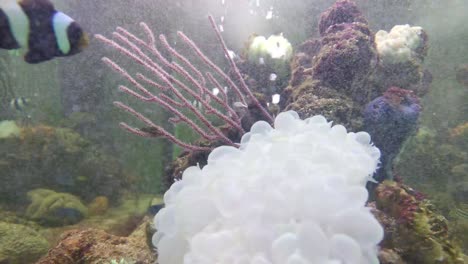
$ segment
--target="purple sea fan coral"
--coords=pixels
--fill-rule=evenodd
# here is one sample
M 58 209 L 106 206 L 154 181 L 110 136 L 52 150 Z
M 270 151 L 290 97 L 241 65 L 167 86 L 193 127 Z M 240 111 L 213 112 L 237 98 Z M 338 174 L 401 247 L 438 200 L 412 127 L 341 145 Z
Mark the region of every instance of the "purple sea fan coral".
M 198 64 L 194 63 L 173 47 L 169 43 L 164 35 L 160 35 L 158 45 L 153 33 L 145 23 L 140 24 L 147 39 L 143 39 L 120 27 L 113 34 L 114 40 L 96 34 L 96 38 L 130 59 L 142 68 L 142 72 L 137 72 L 134 76 L 114 61 L 106 57 L 102 59 L 107 65 L 126 79 L 134 87 L 118 86 L 121 91 L 136 98 L 144 103 L 157 103 L 174 116 L 168 120 L 173 123 L 185 123 L 202 138 L 210 142 L 217 142 L 232 146 L 238 146 L 226 133 L 234 131 L 241 135 L 245 133 L 242 118 L 246 111 L 253 110 L 264 119 L 271 123 L 273 119 L 265 108 L 252 93 L 245 83 L 235 63 L 229 55 L 226 45 L 211 15 L 209 19 L 234 74 L 237 79 L 237 83 L 226 74 L 201 51 L 194 42 L 181 32 L 177 34 L 181 41 L 187 46 L 191 56 L 199 59 Z M 145 125 L 143 129 L 136 128 L 122 122 L 120 126 L 131 133 L 145 137 L 162 137 L 187 150 L 198 151 L 210 151 L 214 146 L 202 146 L 185 142 L 177 138 L 161 126 L 153 122 L 142 113 L 121 102 L 113 102 L 116 106 L 133 115 Z M 210 121 L 210 116 L 215 117 L 223 121 L 225 125 L 223 128 L 217 127 Z M 170 61 L 162 55 L 157 45 L 163 48 L 175 61 Z M 208 69 L 204 74 L 201 70 L 202 66 Z M 219 94 L 214 94 L 212 86 L 216 89 Z M 149 77 L 143 73 L 149 73 L 153 76 Z M 189 117 L 188 112 L 195 117 Z
M 419 98 L 411 91 L 395 87 L 391 87 L 385 92 L 383 96 L 376 98 L 367 105 L 364 111 L 364 130 L 371 135 L 374 143 L 381 151 L 382 155 L 381 160 L 381 168 L 379 169 L 375 178 L 379 181 L 381 181 L 387 178 L 392 178 L 391 169 L 393 159 L 398 153 L 404 141 L 415 131 L 421 108 Z

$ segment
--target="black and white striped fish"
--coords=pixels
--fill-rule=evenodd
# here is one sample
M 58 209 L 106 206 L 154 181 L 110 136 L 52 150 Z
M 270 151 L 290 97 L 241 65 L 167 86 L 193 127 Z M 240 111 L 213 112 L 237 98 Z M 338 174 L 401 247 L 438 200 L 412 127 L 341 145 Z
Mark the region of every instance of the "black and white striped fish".
M 0 48 L 9 50 L 14 49 L 25 48 L 27 51 L 24 58 L 26 62 L 34 64 L 46 61 L 56 57 L 73 55 L 83 50 L 89 44 L 88 36 L 74 20 L 65 14 L 56 10 L 53 5 L 49 0 L 0 0 Z
M 30 99 L 29 98 L 21 97 L 17 97 L 19 98 L 15 98 L 11 99 L 9 105 L 11 110 L 19 111 L 23 111 L 30 103 Z M 0 0 L 1 1 L 3 0 Z

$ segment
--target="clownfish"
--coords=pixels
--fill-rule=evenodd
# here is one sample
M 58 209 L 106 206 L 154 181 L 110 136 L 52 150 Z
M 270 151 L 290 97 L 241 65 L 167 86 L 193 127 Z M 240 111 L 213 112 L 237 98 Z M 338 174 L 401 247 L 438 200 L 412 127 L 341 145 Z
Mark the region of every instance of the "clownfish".
M 68 56 L 73 55 L 81 51 L 88 45 L 89 41 L 88 36 L 74 20 L 65 14 L 56 10 L 53 5 L 49 0 L 0 0 L 0 48 L 9 50 L 23 48 L 27 49 L 24 59 L 27 63 L 35 64 L 53 59 L 55 57 Z
M 17 97 L 19 98 L 14 98 L 10 100 L 10 109 L 16 111 L 22 111 L 30 104 L 31 100 L 28 98 L 22 97 Z

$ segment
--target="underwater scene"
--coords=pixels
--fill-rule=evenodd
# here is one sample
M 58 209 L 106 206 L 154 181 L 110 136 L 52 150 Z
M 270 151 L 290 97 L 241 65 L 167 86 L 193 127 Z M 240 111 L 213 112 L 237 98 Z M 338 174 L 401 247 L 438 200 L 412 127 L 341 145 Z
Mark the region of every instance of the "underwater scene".
M 468 0 L 195 0 L 0 0 L 0 264 L 332 264 L 468 264 L 468 15 Z

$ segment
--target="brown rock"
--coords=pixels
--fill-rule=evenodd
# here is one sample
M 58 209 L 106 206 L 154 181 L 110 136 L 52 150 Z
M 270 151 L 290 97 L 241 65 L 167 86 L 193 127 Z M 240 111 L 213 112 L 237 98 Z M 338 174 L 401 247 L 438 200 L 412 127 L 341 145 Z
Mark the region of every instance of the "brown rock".
M 109 234 L 101 230 L 91 229 L 73 230 L 65 232 L 57 246 L 49 250 L 48 254 L 35 264 L 49 264 L 53 263 L 68 264 L 73 264 L 77 263 L 88 264 L 108 263 L 112 260 L 118 260 L 125 259 L 126 261 L 141 264 L 148 264 L 156 262 L 156 255 L 147 245 L 145 239 L 138 239 L 127 237 L 120 237 Z

